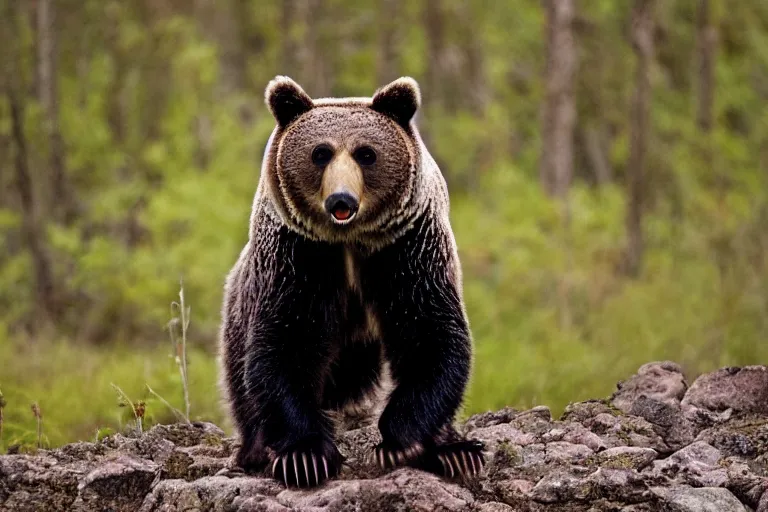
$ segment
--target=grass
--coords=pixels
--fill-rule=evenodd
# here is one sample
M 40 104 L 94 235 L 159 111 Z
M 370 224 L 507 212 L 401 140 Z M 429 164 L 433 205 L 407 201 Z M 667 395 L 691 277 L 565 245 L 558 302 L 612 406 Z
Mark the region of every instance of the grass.
M 38 403 L 34 401 L 31 406 L 31 410 L 36 422 L 36 448 L 41 449 L 43 446 L 43 440 L 42 417 L 42 412 Z
M 135 431 L 140 434 L 144 432 L 143 421 L 146 410 L 146 403 L 142 400 L 132 401 L 121 388 L 113 383 L 110 383 L 111 386 L 117 394 L 118 400 L 118 405 L 121 407 L 127 407 L 130 412 L 132 413 L 135 420 Z M 149 389 L 151 393 L 153 391 Z
M 14 343 L 7 340 L 0 344 L 0 361 L 4 362 L 0 376 L 6 380 L 0 382 L 8 390 L 8 399 L 0 391 L 0 449 L 16 444 L 23 449 L 40 448 L 44 445 L 59 445 L 76 439 L 101 438 L 107 432 L 126 428 L 142 433 L 146 425 L 176 421 L 191 422 L 191 395 L 200 406 L 199 418 L 224 424 L 216 386 L 217 365 L 214 357 L 202 349 L 189 351 L 188 338 L 191 308 L 186 304 L 183 283 L 180 283 L 179 301 L 171 304 L 171 321 L 167 324 L 172 346 L 171 355 L 163 348 L 138 349 L 118 346 L 97 347 L 65 343 Z M 55 420 L 49 437 L 43 435 L 41 401 Z M 180 394 L 184 407 L 184 414 L 166 398 Z M 32 419 L 23 413 L 23 406 L 31 400 Z M 30 422 L 34 419 L 35 443 L 30 442 Z M 189 372 L 191 360 L 198 380 L 192 381 Z M 1 435 L 6 414 L 9 428 L 6 436 Z M 116 395 L 111 398 L 104 393 L 110 386 Z
M 111 432 L 135 427 L 135 406 L 142 402 L 144 407 L 142 422 L 146 428 L 156 423 L 184 421 L 177 408 L 184 403 L 184 392 L 174 355 L 169 353 L 167 345 L 137 348 L 123 345 L 96 347 L 68 342 L 16 343 L 0 340 L 0 385 L 6 406 L 0 407 L 2 422 L 0 453 L 12 444 L 54 446 L 77 440 L 93 440 Z M 684 360 L 688 344 L 645 346 L 636 344 L 599 351 L 575 339 L 557 344 L 521 340 L 516 343 L 503 343 L 491 338 L 480 337 L 476 342 L 475 370 L 463 415 L 510 405 L 522 408 L 543 403 L 551 407 L 555 416 L 571 401 L 608 396 L 618 380 L 628 377 L 644 362 L 667 358 Z M 189 350 L 189 399 L 192 405 L 190 420 L 211 421 L 231 431 L 219 397 L 216 360 L 210 351 L 197 347 Z M 718 367 L 720 363 L 712 361 L 687 365 L 689 376 Z M 45 430 L 38 435 L 38 420 L 29 405 L 36 402 L 45 417 Z M 728 357 L 721 364 L 746 364 L 739 357 Z M 112 383 L 120 387 L 125 398 L 117 399 Z
M 183 282 L 180 282 L 179 301 L 171 304 L 171 314 L 172 318 L 168 325 L 168 329 L 170 334 L 175 353 L 175 361 L 179 370 L 184 397 L 185 412 L 183 416 L 188 424 L 190 420 L 190 413 L 191 405 L 189 395 L 189 382 L 187 348 L 187 335 L 190 323 L 191 307 L 186 305 Z M 149 388 L 150 391 L 159 398 L 160 397 Z M 181 331 L 180 336 L 177 333 L 177 329 Z M 171 406 L 163 400 L 169 407 Z
M 177 421 L 172 411 L 147 389 L 147 385 L 171 403 L 184 404 L 184 395 L 174 356 L 170 355 L 166 344 L 152 348 L 117 345 L 97 347 L 69 342 L 15 342 L 0 339 L 0 386 L 5 398 L 3 435 L 0 441 L 0 452 L 12 444 L 36 444 L 36 417 L 30 411 L 30 404 L 37 402 L 46 417 L 45 434 L 50 445 L 55 446 L 78 440 L 93 440 L 101 429 L 120 430 L 136 421 L 131 407 L 121 407 L 111 384 L 117 384 L 131 400 L 145 402 L 144 424 L 148 426 L 158 422 Z M 190 348 L 189 353 L 189 397 L 194 406 L 190 419 L 211 421 L 226 427 L 226 422 L 217 387 L 217 367 L 215 357 L 201 348 Z
M 2 393 L 2 391 L 0 391 L 0 442 L 2 442 L 3 436 L 4 414 L 4 409 L 6 405 L 6 402 L 4 397 Z
M 168 345 L 138 348 L 122 345 L 98 347 L 68 342 L 20 343 L 0 340 L 0 389 L 6 405 L 0 408 L 2 420 L 0 453 L 13 444 L 55 446 L 78 440 L 93 440 L 111 432 L 134 428 L 137 420 L 135 409 L 141 402 L 144 407 L 142 422 L 146 428 L 156 423 L 183 421 L 183 416 L 175 404 L 184 405 L 184 391 L 174 354 L 169 354 Z M 503 343 L 481 336 L 477 343 L 474 374 L 463 415 L 510 405 L 522 408 L 543 403 L 551 407 L 555 416 L 571 401 L 608 396 L 613 391 L 616 382 L 631 375 L 640 364 L 652 360 L 669 358 L 681 360 L 686 352 L 686 345 L 629 346 L 600 351 L 576 340 L 561 344 L 525 342 Z M 190 420 L 211 421 L 231 431 L 219 397 L 216 360 L 211 351 L 196 347 L 189 350 L 189 399 L 192 405 Z M 38 420 L 29 405 L 36 402 L 45 417 L 45 430 L 38 435 Z M 720 366 L 715 362 L 705 362 L 700 366 L 688 365 L 689 376 Z M 118 385 L 123 396 L 119 399 L 110 384 Z M 744 364 L 737 358 L 730 358 L 723 363 Z

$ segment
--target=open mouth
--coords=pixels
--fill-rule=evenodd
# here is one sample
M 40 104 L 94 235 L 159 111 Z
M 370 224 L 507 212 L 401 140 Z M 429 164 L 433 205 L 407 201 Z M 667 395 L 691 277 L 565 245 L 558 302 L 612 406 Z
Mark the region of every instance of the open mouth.
M 325 201 L 325 209 L 330 215 L 333 221 L 337 224 L 345 224 L 351 221 L 355 216 L 358 210 L 359 205 L 357 200 L 349 194 L 343 193 L 338 193 L 331 196 Z
M 343 205 L 339 205 L 338 207 L 334 207 L 331 211 L 331 216 L 334 221 L 339 224 L 343 224 L 349 222 L 354 218 L 356 214 L 356 210 L 350 208 Z

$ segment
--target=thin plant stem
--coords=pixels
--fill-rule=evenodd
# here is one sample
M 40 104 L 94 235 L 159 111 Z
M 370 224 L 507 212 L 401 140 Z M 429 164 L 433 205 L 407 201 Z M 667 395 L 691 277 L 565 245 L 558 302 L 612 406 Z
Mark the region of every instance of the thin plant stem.
M 124 404 L 131 407 L 131 410 L 135 418 L 136 422 L 137 429 L 140 434 L 143 433 L 143 424 L 142 420 L 144 411 L 143 409 L 143 405 L 141 405 L 141 415 L 139 409 L 140 404 L 134 404 L 134 403 L 121 388 L 113 383 L 110 384 Z
M 0 391 L 0 444 L 2 440 L 3 427 L 4 417 L 4 409 L 6 405 L 6 402 L 4 397 L 2 393 L 2 391 Z
M 37 429 L 37 447 L 38 449 L 42 448 L 42 413 L 40 408 L 37 402 L 36 402 L 31 405 L 31 409 L 36 419 Z
M 148 391 L 154 396 L 158 399 L 171 410 L 179 421 L 189 423 L 189 421 L 180 410 L 172 406 L 169 402 L 156 392 L 148 385 L 146 385 Z
M 188 368 L 187 345 L 187 336 L 190 319 L 191 308 L 186 305 L 183 284 L 183 280 L 180 280 L 179 302 L 174 302 L 171 304 L 172 316 L 174 317 L 169 324 L 169 328 L 176 355 L 176 362 L 178 366 L 182 382 L 184 396 L 185 410 L 184 418 L 188 424 L 190 421 L 190 411 L 191 407 L 189 395 Z M 180 347 L 175 332 L 175 310 L 179 311 L 179 319 L 181 326 L 181 342 Z

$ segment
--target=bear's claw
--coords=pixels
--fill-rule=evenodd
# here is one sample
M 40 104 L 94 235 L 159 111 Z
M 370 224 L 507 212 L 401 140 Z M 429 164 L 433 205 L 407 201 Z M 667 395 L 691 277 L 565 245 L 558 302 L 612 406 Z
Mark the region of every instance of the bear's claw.
M 324 454 L 319 456 L 322 462 L 323 474 L 320 473 L 318 465 L 318 455 L 314 453 L 309 453 L 295 451 L 291 453 L 276 457 L 272 465 L 272 477 L 289 487 L 295 484 L 296 487 L 306 487 L 315 486 L 330 478 L 330 473 L 327 459 Z M 312 465 L 308 464 L 311 457 Z M 301 478 L 303 472 L 304 479 Z
M 429 471 L 448 478 L 473 478 L 478 476 L 483 470 L 485 463 L 483 452 L 484 446 L 481 442 L 472 440 L 464 440 L 436 446 L 426 449 L 421 445 L 415 445 L 407 449 L 399 450 L 389 448 L 382 443 L 375 447 L 372 453 L 370 462 L 377 464 L 382 470 L 388 470 L 400 466 L 411 466 Z
M 318 446 L 304 446 L 300 448 L 296 448 L 274 456 L 271 468 L 272 477 L 281 482 L 287 487 L 310 487 L 319 485 L 330 478 L 338 474 L 342 458 L 334 445 L 330 453 L 323 453 L 323 448 Z
M 485 459 L 482 451 L 484 447 L 483 444 L 477 441 L 461 441 L 436 447 L 436 455 L 441 467 L 437 468 L 435 465 L 432 469 L 446 477 L 451 478 L 458 477 L 465 478 L 478 476 L 483 470 L 485 463 Z
M 420 456 L 423 451 L 423 447 L 418 444 L 412 446 L 405 449 L 390 449 L 382 443 L 375 447 L 371 454 L 371 462 L 375 462 L 381 469 L 385 470 L 394 468 L 398 466 L 402 466 L 414 461 Z

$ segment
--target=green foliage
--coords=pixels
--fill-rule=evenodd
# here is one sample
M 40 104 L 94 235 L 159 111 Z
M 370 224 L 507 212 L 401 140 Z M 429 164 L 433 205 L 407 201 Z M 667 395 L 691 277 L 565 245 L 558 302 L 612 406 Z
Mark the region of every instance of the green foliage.
M 97 429 L 93 439 L 93 441 L 98 443 L 107 438 L 115 434 L 115 432 L 112 428 L 108 427 L 104 427 Z
M 176 421 L 173 413 L 158 399 L 148 392 L 146 386 L 150 385 L 157 393 L 177 406 L 184 404 L 181 382 L 174 358 L 166 344 L 161 342 L 158 347 L 137 349 L 124 344 L 107 345 L 102 347 L 66 342 L 48 342 L 44 343 L 14 342 L 5 339 L 0 344 L 0 385 L 6 401 L 3 437 L 0 441 L 0 452 L 14 444 L 31 445 L 36 444 L 36 422 L 29 405 L 36 400 L 44 412 L 43 423 L 44 434 L 52 447 L 75 440 L 92 440 L 95 434 L 100 438 L 115 430 L 134 430 L 135 420 L 131 407 L 121 407 L 111 384 L 116 383 L 132 401 L 145 403 L 144 429 L 158 423 Z M 191 419 L 211 421 L 227 425 L 217 388 L 217 366 L 214 357 L 198 347 L 189 351 L 190 400 L 193 404 Z
M 544 197 L 538 177 L 544 35 L 541 3 L 445 1 L 444 5 L 445 73 L 445 98 L 429 87 L 430 45 L 422 16 L 424 2 L 402 2 L 395 33 L 397 74 L 412 74 L 423 84 L 424 107 L 418 122 L 450 185 L 453 222 L 463 266 L 464 292 L 477 350 L 465 414 L 503 406 L 551 405 L 556 413 L 570 401 L 608 395 L 617 381 L 652 359 L 671 359 L 682 363 L 690 377 L 718 366 L 765 362 L 768 356 L 768 166 L 768 8 L 764 2 L 713 2 L 718 32 L 713 130 L 708 134 L 696 127 L 696 28 L 693 2 L 659 2 L 657 53 L 652 75 L 652 126 L 648 158 L 645 223 L 647 250 L 641 277 L 630 281 L 618 271 L 625 245 L 623 180 L 629 149 L 629 113 L 635 64 L 627 33 L 630 3 L 605 0 L 580 2 L 577 35 L 581 68 L 577 80 L 576 179 L 566 206 Z M 248 219 L 263 149 L 274 123 L 261 101 L 264 84 L 277 73 L 297 77 L 312 95 L 324 77 L 332 95 L 369 95 L 378 85 L 380 31 L 375 5 L 333 0 L 316 20 L 316 49 L 304 44 L 310 27 L 297 11 L 287 33 L 282 26 L 282 3 L 275 0 L 216 3 L 241 6 L 238 42 L 244 56 L 245 84 L 235 92 L 223 92 L 231 48 L 188 4 L 60 0 L 59 122 L 66 153 L 66 169 L 81 211 L 71 223 L 53 217 L 48 160 L 50 149 L 42 108 L 34 97 L 34 33 L 28 20 L 20 20 L 23 81 L 29 93 L 25 115 L 29 162 L 58 290 L 66 306 L 54 333 L 26 334 L 37 325 L 33 264 L 21 233 L 23 217 L 12 172 L 15 153 L 7 98 L 0 94 L 0 169 L 0 252 L 0 385 L 6 401 L 0 451 L 13 444 L 33 449 L 38 439 L 30 404 L 37 401 L 44 413 L 43 434 L 51 446 L 76 439 L 99 439 L 136 422 L 132 409 L 119 407 L 110 383 L 145 405 L 144 426 L 176 419 L 169 405 L 183 410 L 183 385 L 164 327 L 181 276 L 193 311 L 188 352 L 192 420 L 225 421 L 219 401 L 215 347 L 223 281 L 247 238 Z M 613 181 L 598 186 L 583 140 L 586 128 L 602 133 Z M 480 46 L 482 77 L 468 76 L 464 52 L 471 42 Z M 286 40 L 311 57 L 306 61 L 284 65 Z M 306 64 L 322 57 L 325 73 L 307 76 Z M 482 91 L 482 101 L 468 101 L 475 91 Z M 470 18 L 478 30 L 466 30 Z
M 578 185 L 572 192 L 570 227 L 561 226 L 555 206 L 542 198 L 539 186 L 511 168 L 503 168 L 487 184 L 488 197 L 496 196 L 498 202 L 482 203 L 463 197 L 453 201 L 453 214 L 465 275 L 465 296 L 477 347 L 474 376 L 466 407 L 467 413 L 508 405 L 521 406 L 547 404 L 557 413 L 570 401 L 610 395 L 616 382 L 635 371 L 642 362 L 670 359 L 680 362 L 691 377 L 720 366 L 752 364 L 768 359 L 768 345 L 756 342 L 767 334 L 765 276 L 753 283 L 747 261 L 729 263 L 728 284 L 707 251 L 695 247 L 706 233 L 687 223 L 675 233 L 659 217 L 649 219 L 651 241 L 644 279 L 627 282 L 614 271 L 620 259 L 623 202 L 621 192 L 612 186 L 596 190 Z M 503 191 L 514 189 L 516 201 L 506 200 Z M 563 308 L 570 324 L 563 325 Z

